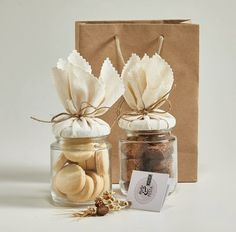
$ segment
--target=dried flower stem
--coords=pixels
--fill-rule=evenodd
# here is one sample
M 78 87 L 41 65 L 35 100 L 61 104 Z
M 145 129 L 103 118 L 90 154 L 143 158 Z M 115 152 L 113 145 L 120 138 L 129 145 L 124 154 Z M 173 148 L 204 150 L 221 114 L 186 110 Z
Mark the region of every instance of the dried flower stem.
M 105 191 L 102 195 L 102 196 L 96 198 L 95 201 L 95 206 L 93 207 L 89 207 L 88 209 L 75 212 L 72 215 L 72 217 L 79 218 L 87 217 L 92 216 L 103 216 L 110 212 L 114 211 L 118 211 L 122 209 L 126 208 L 129 206 L 129 202 L 125 200 L 121 200 L 115 197 L 114 195 L 115 193 L 111 191 Z

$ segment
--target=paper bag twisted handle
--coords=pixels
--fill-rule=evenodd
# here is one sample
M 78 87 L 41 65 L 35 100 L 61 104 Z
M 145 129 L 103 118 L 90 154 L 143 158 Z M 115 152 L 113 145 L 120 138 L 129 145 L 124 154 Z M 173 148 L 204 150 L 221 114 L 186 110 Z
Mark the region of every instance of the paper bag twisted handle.
M 124 56 L 123 56 L 120 44 L 120 41 L 118 35 L 115 35 L 114 37 L 116 45 L 118 55 L 123 65 L 125 65 L 125 63 Z M 157 53 L 158 54 L 160 55 L 163 45 L 164 40 L 164 36 L 160 35 L 158 38 L 158 42 Z

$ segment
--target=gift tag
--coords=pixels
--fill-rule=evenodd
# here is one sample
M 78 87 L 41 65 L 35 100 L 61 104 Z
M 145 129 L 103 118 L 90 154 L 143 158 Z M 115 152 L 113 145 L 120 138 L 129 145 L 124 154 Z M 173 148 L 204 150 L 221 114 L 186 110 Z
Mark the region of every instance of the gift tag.
M 165 199 L 168 194 L 168 190 L 169 186 L 168 182 L 169 178 L 169 174 L 165 174 L 149 172 L 139 171 L 133 171 L 128 191 L 128 193 L 127 197 L 128 201 L 131 201 L 131 208 L 146 210 L 151 211 L 160 211 L 164 203 Z

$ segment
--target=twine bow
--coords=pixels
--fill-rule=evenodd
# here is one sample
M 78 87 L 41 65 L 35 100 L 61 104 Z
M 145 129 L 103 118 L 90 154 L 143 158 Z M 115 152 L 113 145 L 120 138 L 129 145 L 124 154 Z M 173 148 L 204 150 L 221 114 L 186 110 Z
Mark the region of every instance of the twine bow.
M 150 113 L 159 114 L 164 114 L 170 111 L 171 109 L 171 101 L 166 98 L 170 93 L 172 90 L 172 89 L 165 94 L 159 99 L 149 106 L 149 107 L 141 109 L 142 110 L 136 110 L 125 112 L 120 114 L 119 119 L 122 119 L 131 122 L 138 119 L 139 120 L 145 119 L 143 118 Z M 165 110 L 161 110 L 158 108 L 162 105 L 166 104 L 167 102 L 168 108 Z M 129 119 L 125 118 L 128 116 L 139 116 L 138 118 L 134 119 Z
M 107 106 L 101 107 L 96 107 L 91 104 L 87 102 L 82 102 L 80 106 L 80 108 L 78 112 L 77 113 L 73 113 L 63 112 L 55 115 L 49 120 L 42 120 L 34 117 L 30 117 L 30 118 L 39 122 L 48 123 L 59 123 L 67 120 L 71 118 L 74 118 L 81 119 L 81 117 L 89 117 L 93 118 L 95 113 L 103 109 L 108 109 L 111 107 L 105 107 Z M 86 112 L 86 109 L 88 109 L 90 108 L 93 110 L 90 112 Z M 87 106 L 82 107 L 84 103 Z

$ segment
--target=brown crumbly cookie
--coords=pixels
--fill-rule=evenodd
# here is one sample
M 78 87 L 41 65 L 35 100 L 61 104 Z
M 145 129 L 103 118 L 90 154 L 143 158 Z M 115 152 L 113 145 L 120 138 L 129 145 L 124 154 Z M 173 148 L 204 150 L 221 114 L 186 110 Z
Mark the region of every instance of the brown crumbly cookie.
M 160 172 L 159 171 L 170 167 L 170 163 L 172 163 L 172 160 L 170 159 L 165 159 L 161 160 L 155 159 L 148 159 L 150 160 L 145 160 L 144 163 L 144 171 L 156 172 Z
M 144 171 L 156 172 L 165 173 L 171 173 L 172 165 L 172 153 L 170 153 L 170 148 L 169 144 L 165 143 L 160 143 L 162 144 L 150 145 L 145 149 L 145 150 L 142 156 L 143 168 Z
M 158 160 L 162 160 L 164 159 L 164 155 L 163 154 L 157 146 L 147 146 L 144 151 L 141 158 L 143 159 L 141 160 L 148 160 L 153 159 Z
M 127 169 L 137 170 L 141 170 L 142 168 L 142 160 L 140 159 L 128 159 L 127 162 Z
M 123 144 L 123 151 L 127 156 L 120 160 L 127 163 L 121 164 L 123 169 L 121 174 L 124 181 L 130 181 L 133 169 L 134 170 L 146 171 L 153 172 L 168 173 L 171 177 L 173 172 L 172 167 L 173 163 L 172 159 L 173 147 L 172 143 L 160 143 L 156 144 L 144 143 L 136 143 L 134 142 L 132 143 Z M 149 142 L 151 138 L 142 137 L 141 140 L 147 139 Z
M 130 159 L 126 160 L 126 165 L 127 169 L 126 172 L 122 173 L 123 177 L 124 180 L 126 181 L 130 181 L 133 170 L 143 170 L 142 161 L 141 159 Z
M 130 142 L 128 143 L 122 144 L 121 148 L 121 152 L 128 158 L 126 159 L 133 159 L 140 158 L 145 147 L 145 144 L 132 142 Z
M 174 149 L 173 144 L 170 142 L 166 143 L 160 143 L 150 146 L 154 149 L 158 150 L 162 153 L 164 158 L 168 158 L 173 155 Z
M 173 163 L 173 159 L 169 159 L 167 163 L 167 167 L 168 171 L 167 172 L 171 178 L 172 178 L 176 177 L 174 175 Z
M 167 167 L 163 168 L 165 169 L 161 169 L 155 172 L 162 173 L 169 174 L 170 177 L 174 177 L 173 176 L 172 172 L 173 174 L 172 169 L 173 168 Z

